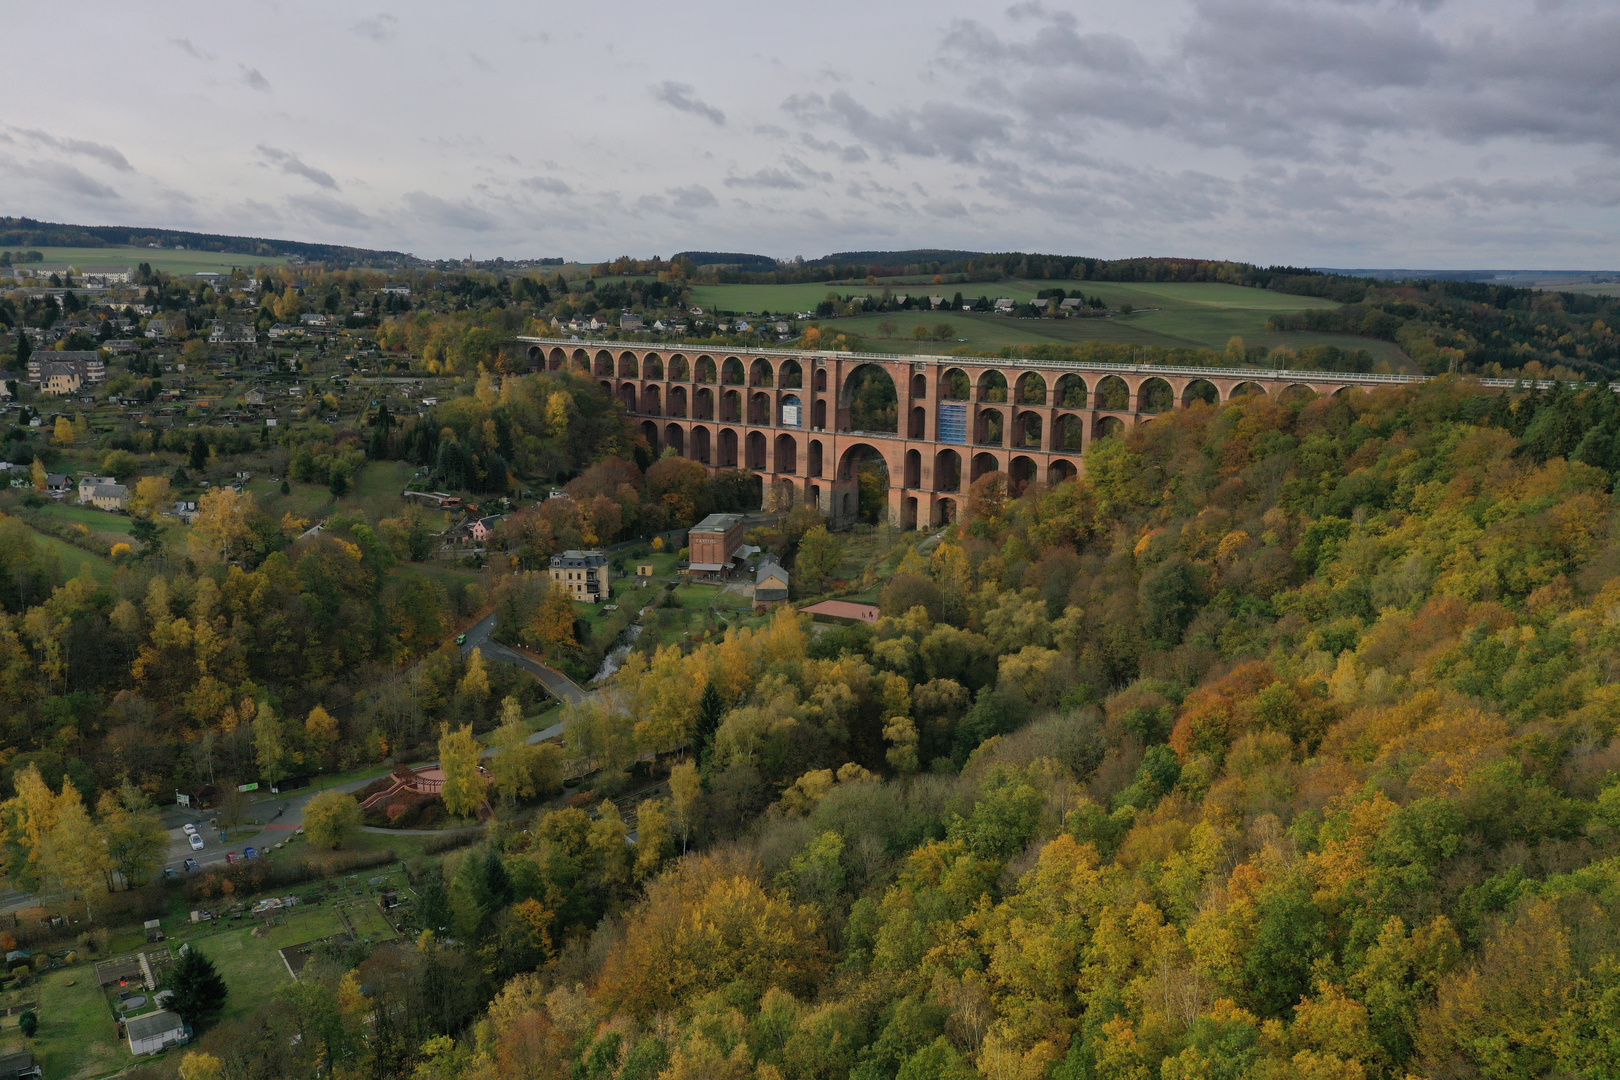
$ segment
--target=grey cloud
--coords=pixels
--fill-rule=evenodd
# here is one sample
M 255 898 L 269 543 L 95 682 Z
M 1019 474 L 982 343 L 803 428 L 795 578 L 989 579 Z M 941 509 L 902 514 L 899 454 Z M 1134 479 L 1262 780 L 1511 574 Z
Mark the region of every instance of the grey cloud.
M 170 38 L 168 42 L 195 59 L 206 62 L 210 62 L 216 59 L 214 55 L 205 51 L 186 38 Z
M 656 99 L 678 110 L 701 116 L 718 126 L 725 125 L 725 115 L 721 110 L 709 105 L 695 96 L 693 87 L 688 84 L 671 81 L 665 81 L 650 89 Z
M 635 203 L 636 209 L 645 213 L 657 213 L 678 217 L 688 217 L 697 211 L 718 205 L 718 200 L 708 188 L 702 185 L 692 185 L 685 187 L 669 188 L 661 195 L 648 194 L 641 197 Z
M 68 163 L 44 160 L 35 160 L 24 162 L 0 160 L 0 169 L 21 178 L 39 181 L 56 191 L 104 201 L 121 199 L 119 192 Z
M 383 43 L 396 36 L 399 21 L 396 16 L 380 12 L 378 15 L 358 21 L 349 27 L 349 32 L 356 35 L 378 43 Z
M 711 191 L 703 185 L 696 184 L 688 186 L 669 189 L 673 208 L 684 212 L 702 209 L 718 205 L 718 201 Z
M 431 224 L 458 230 L 473 232 L 487 232 L 498 228 L 500 223 L 491 215 L 468 202 L 452 203 L 442 198 L 419 191 L 404 194 L 405 204 L 413 214 Z
M 250 68 L 242 66 L 241 80 L 252 89 L 263 92 L 269 92 L 271 88 L 269 81 L 255 68 Z
M 290 152 L 260 144 L 257 148 L 260 154 L 283 173 L 300 176 L 322 187 L 336 191 L 339 185 L 329 173 L 303 162 L 296 153 Z
M 960 217 L 965 217 L 968 211 L 961 201 L 956 199 L 945 199 L 943 200 L 932 200 L 924 205 L 924 210 L 932 216 L 945 218 Z
M 12 128 L 21 136 L 30 142 L 63 152 L 90 157 L 120 171 L 133 172 L 133 168 L 123 154 L 112 146 L 84 140 L 59 138 L 41 130 Z
M 567 195 L 572 194 L 572 188 L 562 180 L 550 177 L 535 176 L 526 178 L 519 181 L 520 185 L 531 190 L 541 191 L 558 195 Z
M 746 176 L 731 176 L 726 178 L 724 183 L 727 187 L 750 188 L 771 188 L 789 190 L 799 190 L 808 187 L 806 183 L 781 168 L 769 167 L 760 169 Z
M 963 164 L 973 161 L 982 145 L 1006 140 L 1007 120 L 992 113 L 947 102 L 931 102 L 918 109 L 894 110 L 880 117 L 842 89 L 825 98 L 819 94 L 793 95 L 783 102 L 783 109 L 802 120 L 831 123 L 886 152 L 926 157 L 942 156 Z
M 351 203 L 317 193 L 290 196 L 284 201 L 295 212 L 324 224 L 353 228 L 362 228 L 373 224 L 373 219 Z

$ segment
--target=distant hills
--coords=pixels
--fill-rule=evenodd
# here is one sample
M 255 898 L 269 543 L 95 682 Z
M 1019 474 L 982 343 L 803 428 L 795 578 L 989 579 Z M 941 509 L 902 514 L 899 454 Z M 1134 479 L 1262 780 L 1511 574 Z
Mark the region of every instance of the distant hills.
M 298 256 L 305 260 L 339 264 L 370 263 L 393 263 L 412 259 L 407 253 L 335 245 L 144 227 L 116 226 L 90 226 L 45 222 L 23 217 L 0 217 L 0 248 L 81 247 L 94 248 L 126 245 L 144 247 L 156 244 L 168 248 L 182 246 L 192 250 L 265 256 Z

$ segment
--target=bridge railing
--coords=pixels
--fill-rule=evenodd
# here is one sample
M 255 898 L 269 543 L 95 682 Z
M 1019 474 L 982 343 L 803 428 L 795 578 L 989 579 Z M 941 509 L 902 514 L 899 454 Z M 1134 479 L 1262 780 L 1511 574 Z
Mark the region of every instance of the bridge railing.
M 519 335 L 515 340 L 530 344 L 577 348 L 627 349 L 668 353 L 676 352 L 758 357 L 891 361 L 958 367 L 971 366 L 1186 377 L 1297 382 L 1328 382 L 1359 385 L 1404 385 L 1425 382 L 1439 376 L 1406 375 L 1281 369 L 1109 363 L 1100 361 L 1040 361 L 1022 358 L 979 357 L 763 348 L 756 349 L 716 348 L 675 343 L 629 342 L 607 339 L 554 338 Z M 1530 380 L 1473 376 L 1481 385 L 1504 388 L 1523 387 L 1551 388 L 1556 380 Z M 1610 388 L 1620 393 L 1620 383 L 1611 383 Z

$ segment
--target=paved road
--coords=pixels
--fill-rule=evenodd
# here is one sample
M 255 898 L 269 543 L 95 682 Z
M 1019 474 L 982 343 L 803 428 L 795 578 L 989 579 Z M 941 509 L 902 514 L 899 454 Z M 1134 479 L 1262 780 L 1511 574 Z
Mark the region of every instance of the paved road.
M 461 648 L 464 655 L 478 647 L 486 658 L 517 666 L 535 676 L 554 696 L 567 703 L 578 703 L 584 700 L 586 692 L 562 673 L 498 642 L 491 637 L 497 623 L 493 612 L 465 633 L 467 638 Z
M 170 842 L 165 867 L 184 872 L 185 859 L 193 859 L 203 868 L 224 863 L 229 852 L 241 852 L 248 846 L 264 849 L 286 838 L 302 825 L 304 808 L 321 790 L 357 791 L 391 771 L 381 766 L 362 777 L 336 785 L 313 786 L 251 802 L 244 816 L 266 822 L 264 826 L 248 824 L 227 831 L 223 840 L 220 829 L 205 824 L 217 813 L 172 806 L 161 808 L 161 816 L 169 831 Z M 462 648 L 464 654 L 478 647 L 488 659 L 513 664 L 535 676 L 559 699 L 573 704 L 585 699 L 587 693 L 561 673 L 492 639 L 496 619 L 492 613 L 469 630 Z M 29 893 L 9 892 L 0 895 L 0 914 L 37 905 L 38 899 Z M 206 847 L 194 851 L 182 827 L 188 822 L 200 827 Z M 558 723 L 531 735 L 528 741 L 534 743 L 562 736 L 566 725 Z M 398 833 L 402 830 L 376 830 L 371 831 Z M 484 756 L 494 754 L 495 748 L 488 748 Z

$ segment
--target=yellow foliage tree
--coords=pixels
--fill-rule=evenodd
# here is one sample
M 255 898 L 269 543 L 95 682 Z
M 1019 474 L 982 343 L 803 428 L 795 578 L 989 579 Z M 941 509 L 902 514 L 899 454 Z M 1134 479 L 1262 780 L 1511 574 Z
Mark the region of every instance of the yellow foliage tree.
M 482 748 L 474 736 L 470 724 L 453 731 L 446 724 L 442 729 L 438 746 L 440 758 L 439 767 L 444 772 L 445 778 L 441 794 L 447 810 L 454 815 L 470 815 L 486 801 L 486 787 L 479 766 Z

